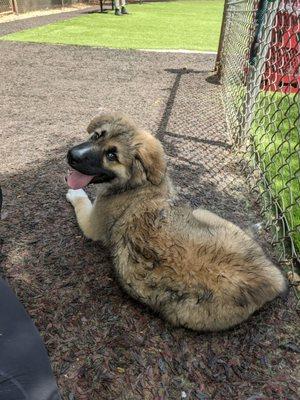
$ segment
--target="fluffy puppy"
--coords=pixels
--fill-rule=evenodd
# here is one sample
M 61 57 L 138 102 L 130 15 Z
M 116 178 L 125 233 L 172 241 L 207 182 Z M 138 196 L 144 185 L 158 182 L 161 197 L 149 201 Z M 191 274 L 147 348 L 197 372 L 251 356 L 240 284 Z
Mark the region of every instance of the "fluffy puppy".
M 172 201 L 173 191 L 167 172 L 164 150 L 160 142 L 150 133 L 140 129 L 126 117 L 115 113 L 102 115 L 92 120 L 88 127 L 89 140 L 70 149 L 68 153 L 68 162 L 71 168 L 67 180 L 70 189 L 66 197 L 74 207 L 78 223 L 85 236 L 94 240 L 100 240 L 111 251 L 115 271 L 121 285 L 128 294 L 152 308 L 173 325 L 203 331 L 213 331 L 226 329 L 244 321 L 256 310 L 286 290 L 286 283 L 282 274 L 266 257 L 257 243 L 237 226 L 204 209 L 193 210 L 187 207 L 175 206 Z M 82 188 L 91 183 L 99 184 L 99 193 L 93 205 Z

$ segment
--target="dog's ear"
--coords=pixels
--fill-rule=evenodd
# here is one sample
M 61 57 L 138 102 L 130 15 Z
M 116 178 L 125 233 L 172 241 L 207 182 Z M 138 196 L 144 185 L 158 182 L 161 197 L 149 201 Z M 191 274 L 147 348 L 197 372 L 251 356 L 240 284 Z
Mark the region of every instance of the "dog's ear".
M 161 142 L 148 132 L 142 131 L 136 135 L 134 144 L 136 151 L 136 158 L 141 164 L 145 172 L 148 181 L 155 185 L 159 185 L 162 181 L 165 175 L 166 171 L 166 164 L 165 155 Z

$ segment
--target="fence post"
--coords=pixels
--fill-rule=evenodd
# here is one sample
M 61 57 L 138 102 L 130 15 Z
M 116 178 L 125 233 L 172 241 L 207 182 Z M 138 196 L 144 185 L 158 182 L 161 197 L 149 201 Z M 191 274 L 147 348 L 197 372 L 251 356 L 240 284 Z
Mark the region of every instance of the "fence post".
M 226 27 L 226 20 L 228 4 L 228 0 L 225 0 L 224 4 L 222 22 L 220 34 L 218 49 L 215 66 L 215 69 L 218 80 L 220 80 L 221 79 L 222 69 L 221 59 L 223 48 L 224 39 Z
M 274 20 L 275 20 L 278 7 L 278 1 L 272 0 L 264 0 L 268 3 L 264 14 L 262 24 L 261 23 L 262 31 L 258 38 L 258 48 L 255 57 L 255 61 L 253 65 L 249 64 L 249 76 L 246 99 L 245 120 L 245 125 L 241 141 L 243 144 L 245 138 L 247 137 L 251 127 L 255 110 L 255 105 L 257 97 L 260 91 L 261 81 L 264 70 L 267 54 L 269 50 L 272 38 L 272 30 L 274 26 Z
M 19 14 L 18 9 L 18 5 L 17 0 L 12 0 L 12 4 L 13 12 L 17 14 Z

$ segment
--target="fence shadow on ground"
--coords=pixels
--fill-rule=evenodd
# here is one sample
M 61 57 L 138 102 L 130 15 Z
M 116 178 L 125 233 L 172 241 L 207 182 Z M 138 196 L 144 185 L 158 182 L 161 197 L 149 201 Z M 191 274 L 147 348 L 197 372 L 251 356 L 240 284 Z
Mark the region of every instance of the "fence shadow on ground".
M 224 397 L 230 388 L 232 378 L 235 383 L 243 382 L 247 375 L 256 368 L 253 355 L 265 341 L 274 340 L 274 333 L 279 327 L 271 321 L 284 318 L 288 322 L 294 318 L 292 307 L 288 312 L 280 299 L 265 308 L 239 327 L 227 332 L 208 334 L 199 334 L 180 329 L 172 329 L 147 309 L 127 297 L 119 287 L 112 271 L 109 256 L 100 244 L 84 239 L 77 226 L 72 208 L 65 200 L 66 186 L 62 178 L 66 167 L 65 156 L 69 145 L 65 145 L 54 153 L 51 159 L 32 165 L 25 170 L 5 176 L 4 191 L 4 212 L 6 216 L 2 223 L 4 227 L 4 273 L 41 331 L 52 360 L 53 366 L 63 394 L 90 392 L 89 398 L 96 400 L 101 393 L 103 399 L 120 398 L 124 395 L 138 396 L 142 393 L 150 393 L 153 399 L 156 395 L 158 388 L 153 382 L 153 377 L 149 372 L 149 368 L 161 377 L 159 387 L 167 398 L 173 398 L 178 391 L 186 389 L 178 377 L 189 376 L 191 393 L 196 396 L 206 392 L 207 385 L 212 381 L 218 384 L 217 392 Z M 189 177 L 185 183 L 188 187 L 192 184 L 194 172 L 201 173 L 206 167 L 183 160 L 186 166 L 185 177 Z M 125 383 L 119 369 L 123 368 L 133 384 Z M 223 194 L 210 187 L 212 197 L 221 198 Z M 238 370 L 231 364 L 229 354 L 235 354 Z M 264 374 L 258 370 L 257 380 L 263 379 Z M 161 349 L 161 353 L 153 351 L 153 347 Z M 201 390 L 198 386 L 199 381 L 204 383 Z M 74 388 L 74 383 L 79 387 L 78 392 Z M 74 377 L 70 371 L 78 371 Z M 227 197 L 223 201 L 233 201 Z
M 291 298 L 277 300 L 254 315 L 245 323 L 227 332 L 203 334 L 180 329 L 173 329 L 139 303 L 129 299 L 120 288 L 114 276 L 108 252 L 101 245 L 84 238 L 77 225 L 72 207 L 64 200 L 67 188 L 64 182 L 65 154 L 73 142 L 68 142 L 42 161 L 38 161 L 17 172 L 6 174 L 3 185 L 5 218 L 1 223 L 3 227 L 3 252 L 6 257 L 3 261 L 4 273 L 40 329 L 51 357 L 54 369 L 64 399 L 85 397 L 91 400 L 157 398 L 176 399 L 184 390 L 192 398 L 223 399 L 243 393 L 239 398 L 247 398 L 263 391 L 262 384 L 268 387 L 270 381 L 280 382 L 285 368 L 296 365 L 296 355 L 279 347 L 282 341 L 289 342 L 298 317 Z M 166 103 L 157 132 L 168 153 L 169 169 L 181 198 L 195 207 L 206 206 L 238 223 L 248 218 L 244 196 L 238 196 L 238 190 L 220 185 L 228 176 L 237 177 L 226 164 L 230 148 L 220 135 L 198 135 L 198 129 L 186 132 L 186 125 L 176 127 L 172 118 L 182 94 L 181 90 L 187 76 L 193 77 L 194 72 L 184 73 L 180 70 L 171 70 L 175 80 Z M 284 391 L 287 383 L 293 385 L 292 377 L 288 374 L 280 388 Z M 207 75 L 208 71 L 195 71 L 196 76 L 200 78 Z

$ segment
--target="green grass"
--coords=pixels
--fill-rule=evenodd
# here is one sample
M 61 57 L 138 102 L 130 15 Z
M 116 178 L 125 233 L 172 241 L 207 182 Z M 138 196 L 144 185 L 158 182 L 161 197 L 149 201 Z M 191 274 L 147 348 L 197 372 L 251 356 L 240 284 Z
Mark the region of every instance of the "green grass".
M 259 95 L 256 117 L 252 127 L 252 142 L 257 151 L 256 156 L 268 183 L 273 196 L 278 202 L 285 215 L 291 229 L 296 230 L 291 234 L 297 251 L 300 255 L 300 131 L 299 133 L 300 123 L 299 117 L 300 111 L 300 104 L 296 96 L 269 92 L 264 92 Z
M 129 5 L 128 9 L 131 15 L 118 17 L 111 12 L 107 14 L 94 13 L 88 14 L 64 21 L 7 35 L 0 40 L 72 45 L 81 45 L 127 49 L 180 49 L 206 51 L 217 51 L 224 0 L 181 0 L 181 1 L 146 3 Z

